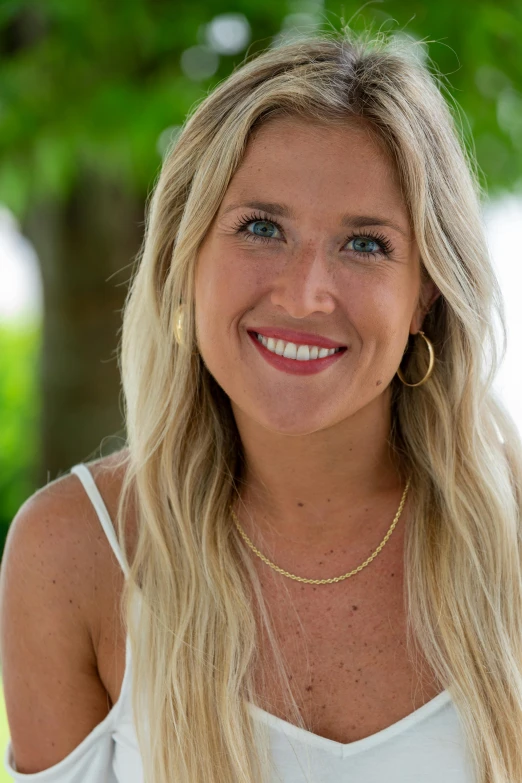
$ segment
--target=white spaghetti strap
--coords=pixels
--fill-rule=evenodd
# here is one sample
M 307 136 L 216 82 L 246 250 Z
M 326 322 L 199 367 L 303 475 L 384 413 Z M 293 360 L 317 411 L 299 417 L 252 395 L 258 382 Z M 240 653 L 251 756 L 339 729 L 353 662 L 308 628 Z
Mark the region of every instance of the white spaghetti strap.
M 122 551 L 117 540 L 113 524 L 105 504 L 92 475 L 88 467 L 83 462 L 71 467 L 70 472 L 75 474 L 79 478 L 96 511 L 110 545 L 121 567 L 126 578 L 128 574 L 128 570 L 123 558 Z

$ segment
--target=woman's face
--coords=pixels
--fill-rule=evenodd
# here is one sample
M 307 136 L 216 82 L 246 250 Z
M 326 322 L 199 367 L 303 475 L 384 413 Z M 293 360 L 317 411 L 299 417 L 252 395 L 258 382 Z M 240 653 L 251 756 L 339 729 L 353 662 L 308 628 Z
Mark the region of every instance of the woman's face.
M 249 142 L 243 162 L 233 178 L 199 253 L 196 270 L 196 325 L 198 346 L 207 368 L 232 401 L 233 408 L 271 430 L 294 435 L 310 433 L 331 427 L 370 405 L 389 405 L 389 385 L 399 366 L 409 335 L 421 329 L 423 316 L 438 293 L 431 280 L 421 288 L 420 259 L 393 162 L 361 123 L 334 128 L 293 119 L 276 119 L 261 127 Z M 329 345 L 341 349 L 324 358 Z M 421 295 L 428 308 L 421 310 Z

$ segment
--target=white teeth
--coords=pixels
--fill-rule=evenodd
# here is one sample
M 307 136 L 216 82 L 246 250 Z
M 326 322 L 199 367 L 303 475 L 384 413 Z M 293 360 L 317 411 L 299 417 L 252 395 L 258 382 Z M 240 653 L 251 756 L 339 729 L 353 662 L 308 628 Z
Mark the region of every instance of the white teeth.
M 290 342 L 286 342 L 280 339 L 270 338 L 257 334 L 257 339 L 270 351 L 286 358 L 290 358 L 299 361 L 308 361 L 326 357 L 334 354 L 339 349 L 333 349 L 319 348 L 318 346 L 298 345 Z
M 287 358 L 296 359 L 297 357 L 297 347 L 294 343 L 288 342 L 285 347 L 284 349 L 283 356 Z

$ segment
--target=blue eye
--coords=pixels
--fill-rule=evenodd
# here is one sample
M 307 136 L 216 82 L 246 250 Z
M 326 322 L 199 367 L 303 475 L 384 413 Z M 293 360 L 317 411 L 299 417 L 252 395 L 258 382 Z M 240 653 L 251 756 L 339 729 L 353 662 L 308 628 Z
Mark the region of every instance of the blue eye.
M 275 221 L 269 219 L 263 215 L 254 212 L 253 214 L 245 215 L 240 218 L 234 227 L 236 233 L 241 234 L 247 239 L 251 241 L 260 241 L 270 244 L 273 238 L 279 240 L 282 230 L 279 224 Z
M 263 220 L 257 220 L 247 224 L 253 227 L 251 232 L 256 236 L 263 237 L 273 237 L 278 230 L 276 226 L 272 222 Z
M 280 224 L 261 213 L 251 213 L 241 216 L 234 227 L 235 233 L 241 234 L 250 241 L 259 241 L 271 245 L 273 239 L 280 241 L 284 232 Z M 345 244 L 352 253 L 361 258 L 377 257 L 384 258 L 388 257 L 394 252 L 390 242 L 384 235 L 368 233 L 370 234 L 357 235 L 353 234 L 345 239 Z M 273 246 L 277 247 L 277 243 Z
M 348 247 L 358 253 L 371 255 L 381 250 L 379 243 L 375 240 L 371 238 L 367 237 L 358 237 L 350 240 Z M 352 247 L 350 248 L 350 244 Z

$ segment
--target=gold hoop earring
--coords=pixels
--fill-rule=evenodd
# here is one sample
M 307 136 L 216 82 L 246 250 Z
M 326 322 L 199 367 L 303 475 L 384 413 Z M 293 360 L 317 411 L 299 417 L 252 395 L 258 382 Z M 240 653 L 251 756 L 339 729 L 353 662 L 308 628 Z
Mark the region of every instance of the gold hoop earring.
M 412 384 L 406 382 L 402 373 L 399 366 L 397 374 L 404 385 L 411 387 L 417 387 L 422 385 L 428 380 L 431 375 L 434 368 L 435 360 L 435 355 L 432 343 L 426 336 L 423 331 L 419 330 L 418 334 L 422 336 L 426 343 L 428 348 L 429 354 L 429 366 L 427 371 L 423 379 L 417 383 Z
M 185 344 L 184 337 L 184 323 L 185 317 L 186 305 L 182 304 L 176 309 L 174 315 L 173 328 L 174 334 L 177 344 L 181 346 Z

